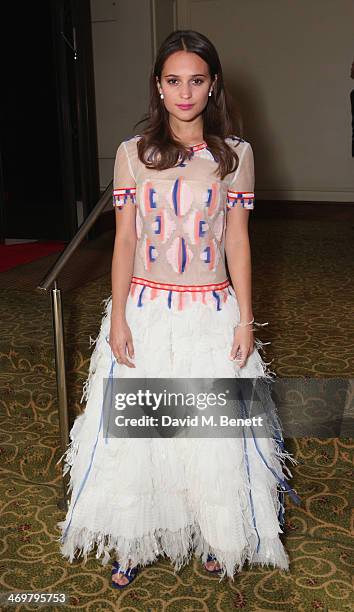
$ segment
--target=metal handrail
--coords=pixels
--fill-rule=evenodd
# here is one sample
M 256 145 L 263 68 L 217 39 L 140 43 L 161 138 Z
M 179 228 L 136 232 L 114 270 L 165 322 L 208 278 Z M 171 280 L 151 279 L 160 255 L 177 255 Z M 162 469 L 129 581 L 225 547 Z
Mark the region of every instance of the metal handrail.
M 66 451 L 69 443 L 69 420 L 67 394 L 65 359 L 64 332 L 64 328 L 63 309 L 61 291 L 57 286 L 57 278 L 75 251 L 87 234 L 97 219 L 100 214 L 112 197 L 113 182 L 112 180 L 97 203 L 79 228 L 76 234 L 67 245 L 51 268 L 36 289 L 42 291 L 47 291 L 48 288 L 54 285 L 51 291 L 51 302 L 55 358 L 58 401 L 59 428 L 60 432 L 60 444 L 63 455 Z M 69 505 L 68 498 L 68 489 L 70 480 L 70 476 L 67 471 L 62 480 L 63 488 L 63 497 L 58 501 L 58 505 L 62 510 L 67 510 Z
M 85 237 L 93 225 L 104 208 L 111 199 L 112 195 L 113 182 L 112 180 L 92 210 L 83 222 L 75 235 L 61 253 L 59 257 L 37 287 L 36 289 L 45 291 L 56 281 L 57 277 L 65 266 L 69 259 Z

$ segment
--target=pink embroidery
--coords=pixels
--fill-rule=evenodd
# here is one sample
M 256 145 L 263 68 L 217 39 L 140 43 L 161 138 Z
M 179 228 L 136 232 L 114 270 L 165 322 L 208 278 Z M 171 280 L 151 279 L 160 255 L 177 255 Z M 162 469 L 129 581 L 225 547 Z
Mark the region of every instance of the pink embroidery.
M 207 195 L 205 203 L 208 212 L 208 216 L 213 216 L 216 212 L 218 210 L 220 198 L 220 191 L 218 183 L 212 183 L 211 187 L 207 191 Z
M 173 220 L 168 217 L 166 210 L 161 208 L 158 211 L 151 224 L 152 229 L 154 233 L 161 242 L 164 243 L 169 239 L 173 232 L 176 228 L 176 224 Z
M 174 182 L 169 194 L 170 207 L 174 210 L 176 217 L 181 217 L 189 212 L 193 202 L 194 196 L 193 191 L 185 180 L 181 176 L 174 181 Z
M 139 206 L 137 209 L 136 220 L 136 228 L 137 238 L 140 239 L 142 235 L 143 227 L 143 225 L 139 210 Z
M 188 303 L 192 303 L 199 301 L 204 304 L 212 304 L 217 310 L 221 310 L 220 302 L 225 303 L 230 293 L 228 287 L 230 283 L 228 279 L 221 283 L 205 285 L 191 285 L 187 286 L 164 283 L 159 283 L 138 277 L 133 276 L 131 282 L 130 295 L 138 294 L 136 305 L 140 307 L 144 306 L 145 301 L 153 300 L 159 295 L 166 297 L 166 306 L 179 310 L 184 310 Z
M 191 213 L 191 214 L 185 222 L 183 226 L 184 230 L 188 235 L 192 244 L 199 244 L 201 239 L 208 233 L 209 229 L 208 223 L 204 219 L 202 211 L 196 211 Z
M 167 260 L 170 264 L 175 272 L 182 274 L 186 271 L 190 263 L 194 256 L 192 251 L 189 247 L 185 240 L 181 235 L 175 238 L 166 252 L 166 256 Z
M 214 232 L 216 237 L 218 241 L 221 241 L 224 225 L 223 226 L 224 218 L 224 213 L 225 212 L 221 211 L 216 218 L 214 224 Z
M 143 188 L 143 194 L 142 198 L 143 204 L 142 210 L 144 215 L 146 215 L 151 212 L 157 209 L 158 195 L 151 181 L 146 181 Z

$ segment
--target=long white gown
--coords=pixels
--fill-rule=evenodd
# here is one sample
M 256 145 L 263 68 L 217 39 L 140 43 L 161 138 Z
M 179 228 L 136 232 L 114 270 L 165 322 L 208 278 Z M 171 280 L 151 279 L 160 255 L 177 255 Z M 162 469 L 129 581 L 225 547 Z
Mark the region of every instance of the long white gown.
M 122 438 L 105 440 L 102 431 L 103 379 L 131 377 L 141 378 L 174 377 L 210 378 L 262 378 L 273 381 L 275 375 L 259 353 L 265 343 L 256 338 L 254 350 L 242 368 L 229 358 L 235 325 L 241 320 L 236 294 L 227 277 L 224 258 L 224 238 L 227 219 L 239 206 L 251 210 L 254 206 L 254 169 L 252 148 L 248 142 L 233 136 L 225 139 L 229 146 L 235 147 L 239 157 L 239 167 L 222 181 L 213 173 L 217 165 L 205 142 L 192 146 L 190 160 L 173 168 L 160 171 L 148 169 L 140 161 L 137 154 L 138 135 L 119 144 L 115 161 L 113 204 L 122 210 L 126 206 L 136 206 L 137 244 L 133 275 L 126 307 L 126 317 L 133 336 L 136 369 L 115 362 L 108 341 L 112 302 L 110 296 L 105 301 L 100 331 L 91 357 L 89 375 L 84 387 L 85 411 L 76 418 L 70 433 L 71 442 L 64 456 L 64 473 L 70 471 L 71 500 L 65 519 L 59 523 L 61 554 L 71 562 L 77 554 L 86 557 L 94 549 L 104 565 L 117 558 L 125 571 L 131 560 L 133 566 L 153 563 L 161 555 L 169 557 L 177 571 L 195 555 L 204 563 L 209 552 L 215 554 L 221 566 L 221 577 L 234 575 L 247 562 L 289 569 L 289 557 L 279 537 L 284 523 L 284 493 L 288 492 L 298 504 L 299 500 L 287 482 L 292 475 L 284 461 L 297 462 L 285 449 L 281 432 L 256 441 L 251 438 Z M 273 422 L 278 423 L 274 407 Z

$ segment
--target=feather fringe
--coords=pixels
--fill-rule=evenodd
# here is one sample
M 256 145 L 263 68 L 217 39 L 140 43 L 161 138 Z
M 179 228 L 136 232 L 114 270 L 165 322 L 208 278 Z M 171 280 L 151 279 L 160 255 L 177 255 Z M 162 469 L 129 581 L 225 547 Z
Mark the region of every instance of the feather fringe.
M 71 562 L 77 557 L 84 557 L 85 563 L 90 552 L 97 546 L 96 559 L 103 557 L 102 565 L 107 565 L 110 561 L 112 551 L 116 555 L 122 566 L 122 571 L 128 569 L 129 564 L 145 566 L 155 562 L 160 555 L 170 558 L 176 571 L 189 562 L 193 554 L 205 564 L 208 554 L 215 554 L 221 568 L 220 581 L 227 575 L 234 581 L 234 574 L 241 571 L 246 560 L 251 565 L 271 565 L 287 570 L 289 566 L 289 558 L 278 536 L 273 538 L 259 538 L 252 514 L 250 499 L 252 488 L 247 478 L 245 452 L 242 459 L 242 483 L 235 487 L 235 499 L 241 510 L 247 541 L 247 545 L 241 550 L 227 551 L 211 548 L 200 530 L 201 510 L 195 509 L 193 524 L 187 524 L 176 532 L 165 529 L 158 529 L 138 537 L 129 539 L 121 535 L 116 536 L 110 533 L 94 532 L 85 527 L 80 528 L 72 526 L 64 542 L 61 535 L 57 541 L 61 542 L 61 554 Z M 274 455 L 270 458 L 271 465 L 281 478 L 293 477 L 285 463 L 288 459 L 294 466 L 299 462 L 285 449 L 275 403 L 272 407 L 274 442 Z M 103 315 L 100 332 L 95 339 L 90 338 L 90 347 L 95 346 L 91 358 L 88 376 L 84 384 L 81 402 L 89 398 L 103 343 L 107 341 L 104 335 L 107 319 L 110 315 L 111 296 L 104 300 Z M 73 469 L 80 445 L 71 432 L 71 442 L 57 463 L 64 462 L 63 477 L 70 471 L 71 475 L 67 490 L 69 494 L 73 487 Z M 271 494 L 275 509 L 278 515 L 284 516 L 284 491 L 278 488 L 278 482 L 274 476 L 274 484 L 271 488 Z M 262 379 L 266 382 L 273 381 L 276 375 L 268 366 L 274 361 L 266 362 L 259 354 L 264 372 Z M 264 346 L 272 343 L 255 338 L 255 345 L 258 351 L 266 352 Z M 63 532 L 67 523 L 67 519 L 57 524 Z M 269 323 L 255 323 L 256 326 L 263 326 Z
M 100 354 L 100 346 L 102 341 L 104 340 L 102 336 L 102 331 L 110 315 L 109 309 L 109 304 L 111 300 L 111 296 L 101 301 L 104 305 L 102 313 L 102 319 L 100 331 L 97 337 L 94 340 L 90 335 L 90 348 L 95 344 L 95 348 L 91 356 L 88 376 L 86 380 L 83 385 L 83 389 L 82 396 L 80 400 L 80 404 L 84 401 L 87 402 L 89 396 L 93 378 L 96 371 Z
M 113 554 L 121 564 L 122 571 L 126 571 L 131 563 L 132 568 L 138 565 L 143 567 L 156 562 L 160 556 L 170 559 L 176 573 L 183 567 L 190 562 L 193 555 L 205 563 L 209 552 L 217 557 L 221 570 L 220 582 L 226 575 L 234 581 L 234 574 L 241 571 L 246 561 L 252 566 L 259 565 L 264 566 L 271 565 L 285 570 L 289 570 L 289 560 L 287 554 L 278 538 L 261 538 L 259 552 L 256 551 L 257 543 L 256 538 L 252 536 L 242 551 L 234 552 L 229 552 L 211 548 L 201 533 L 199 525 L 196 521 L 175 532 L 165 529 L 159 529 L 138 538 L 128 539 L 122 536 L 114 536 L 109 533 L 93 532 L 85 528 L 72 528 L 70 535 L 61 549 L 61 554 L 71 562 L 75 559 L 82 557 L 85 564 L 90 553 L 96 547 L 96 559 L 102 558 L 102 566 L 109 564 Z M 64 529 L 65 525 L 64 521 L 57 525 Z

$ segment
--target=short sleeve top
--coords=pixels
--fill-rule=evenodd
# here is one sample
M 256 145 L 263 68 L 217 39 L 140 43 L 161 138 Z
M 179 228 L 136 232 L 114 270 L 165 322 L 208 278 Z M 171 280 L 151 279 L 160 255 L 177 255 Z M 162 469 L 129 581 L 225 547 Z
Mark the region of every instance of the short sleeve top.
M 193 300 L 198 293 L 204 301 L 209 296 L 222 298 L 230 284 L 225 268 L 224 241 L 227 217 L 236 206 L 250 210 L 254 208 L 254 163 L 251 145 L 243 139 L 233 136 L 225 138 L 230 147 L 235 147 L 239 158 L 238 168 L 221 180 L 216 173 L 218 165 L 205 142 L 191 147 L 191 157 L 172 168 L 161 170 L 147 168 L 138 158 L 137 145 L 140 136 L 135 136 L 119 144 L 115 160 L 113 188 L 113 205 L 121 210 L 126 206 L 134 206 L 136 210 L 136 233 L 137 237 L 132 284 L 143 290 L 147 289 L 150 297 L 160 290 L 169 292 L 170 303 L 174 293 L 179 293 L 179 304 L 188 293 Z

